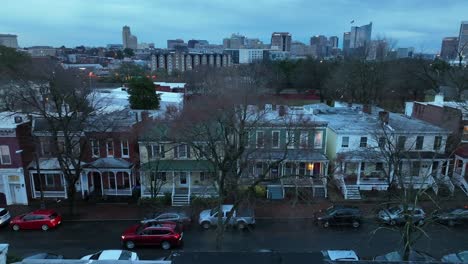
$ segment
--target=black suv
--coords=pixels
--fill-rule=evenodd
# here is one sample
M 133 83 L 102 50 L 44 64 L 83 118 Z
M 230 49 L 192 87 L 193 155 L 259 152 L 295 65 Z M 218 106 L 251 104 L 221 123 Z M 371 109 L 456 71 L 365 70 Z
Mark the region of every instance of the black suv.
M 350 225 L 355 228 L 359 227 L 361 223 L 361 212 L 358 207 L 342 206 L 333 206 L 323 211 L 320 211 L 315 217 L 316 223 L 326 228 L 332 225 Z
M 450 209 L 446 210 L 436 213 L 434 217 L 436 222 L 444 224 L 451 226 L 453 226 L 457 224 L 468 224 L 468 208 L 453 208 L 455 209 Z

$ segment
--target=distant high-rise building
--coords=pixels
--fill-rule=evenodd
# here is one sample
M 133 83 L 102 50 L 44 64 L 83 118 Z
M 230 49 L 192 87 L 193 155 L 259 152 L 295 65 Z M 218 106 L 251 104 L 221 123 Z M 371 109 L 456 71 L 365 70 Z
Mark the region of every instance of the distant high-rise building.
M 351 32 L 344 32 L 343 37 L 343 52 L 345 56 L 348 55 L 350 47 L 351 37 Z
M 246 37 L 242 35 L 233 33 L 230 38 L 227 38 L 223 39 L 223 47 L 226 49 L 240 49 L 245 47 L 245 43 Z
M 468 56 L 468 21 L 462 21 L 461 23 L 459 36 L 459 40 L 458 49 L 462 56 L 466 59 Z
M 130 27 L 128 26 L 124 26 L 122 30 L 123 46 L 124 50 L 125 48 L 129 48 L 133 50 L 136 50 L 138 46 L 137 37 L 131 34 Z
M 458 37 L 447 37 L 442 40 L 442 43 L 440 57 L 445 60 L 452 60 L 456 59 L 458 54 L 457 55 L 459 41 Z
M 338 36 L 332 36 L 330 37 L 329 38 L 329 46 L 332 48 L 338 48 L 339 39 Z
M 328 41 L 326 36 L 322 35 L 317 35 L 310 38 L 310 44 L 313 50 L 314 48 L 316 51 L 315 53 L 317 57 L 322 58 L 327 57 L 327 51 Z
M 12 48 L 18 48 L 17 35 L 9 34 L 0 34 L 0 45 L 1 45 Z
M 209 45 L 209 42 L 206 40 L 199 40 L 191 39 L 193 40 L 189 40 L 187 44 L 188 48 L 194 48 L 198 45 Z
M 265 48 L 265 47 L 264 43 L 257 38 L 245 38 L 244 44 L 245 48 L 250 49 L 261 49 Z
M 386 40 L 374 40 L 370 42 L 368 49 L 366 53 L 366 59 L 369 60 L 378 60 L 380 61 L 385 59 L 387 55 L 388 49 L 388 44 Z
M 304 44 L 304 43 L 296 41 L 293 41 L 291 44 L 291 48 L 290 52 L 292 57 L 299 57 L 316 56 L 316 50 L 312 48 L 312 46 Z
M 187 46 L 187 44 L 185 44 L 184 40 L 180 39 L 176 39 L 174 40 L 167 40 L 167 48 L 170 49 L 174 49 L 178 46 Z
M 408 47 L 406 48 L 398 48 L 396 52 L 396 58 L 406 58 L 413 57 L 414 52 L 414 48 L 412 47 Z
M 371 40 L 372 26 L 372 22 L 369 23 L 369 24 L 361 26 L 355 26 L 351 27 L 350 46 L 351 49 L 356 48 L 364 48 L 369 45 Z
M 273 50 L 286 51 L 290 51 L 291 49 L 291 45 L 292 37 L 290 33 L 286 32 L 273 32 L 271 38 L 271 49 Z

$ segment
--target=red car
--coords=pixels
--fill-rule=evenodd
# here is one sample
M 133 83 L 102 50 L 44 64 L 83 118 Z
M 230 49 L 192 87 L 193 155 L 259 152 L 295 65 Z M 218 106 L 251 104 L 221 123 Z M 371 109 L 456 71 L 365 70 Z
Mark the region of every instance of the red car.
M 22 229 L 41 229 L 46 232 L 48 229 L 57 227 L 62 221 L 62 217 L 53 210 L 41 209 L 42 210 L 37 210 L 29 213 L 14 217 L 10 222 L 10 227 L 15 231 Z
M 127 249 L 132 249 L 136 246 L 149 245 L 156 245 L 161 247 L 166 250 L 176 246 L 181 246 L 182 244 L 183 233 L 180 228 L 176 223 L 170 222 L 160 222 L 158 223 L 151 223 L 135 225 L 129 228 L 125 231 L 121 237 L 122 243 Z

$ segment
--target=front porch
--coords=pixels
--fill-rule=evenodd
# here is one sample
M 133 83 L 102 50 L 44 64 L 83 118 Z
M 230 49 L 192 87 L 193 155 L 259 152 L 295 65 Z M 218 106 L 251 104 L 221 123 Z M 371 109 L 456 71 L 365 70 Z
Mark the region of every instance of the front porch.
M 35 199 L 41 197 L 41 190 L 45 198 L 52 198 L 57 199 L 61 198 L 65 199 L 69 197 L 68 196 L 66 182 L 63 172 L 61 170 L 60 164 L 56 158 L 52 158 L 48 159 L 40 159 L 37 165 L 35 161 L 30 163 L 28 167 L 29 177 L 31 189 L 31 197 Z M 39 173 L 36 172 L 39 170 Z
M 462 145 L 455 153 L 454 167 L 451 179 L 454 185 L 458 187 L 468 196 L 468 169 L 467 171 L 468 165 L 468 145 Z
M 123 159 L 115 158 L 102 158 L 85 165 L 83 170 L 84 172 L 81 176 L 81 183 L 83 187 L 81 191 L 84 198 L 86 195 L 105 196 L 131 196 L 133 188 L 136 184 L 136 180 L 133 173 L 133 164 Z

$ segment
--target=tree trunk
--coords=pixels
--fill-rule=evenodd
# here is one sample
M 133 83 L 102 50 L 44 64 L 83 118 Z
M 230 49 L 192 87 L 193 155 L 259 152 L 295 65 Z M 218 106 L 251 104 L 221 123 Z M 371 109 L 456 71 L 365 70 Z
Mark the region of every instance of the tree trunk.
M 75 185 L 76 184 L 72 183 L 68 185 L 68 190 L 69 208 L 69 212 L 71 216 L 74 216 L 76 213 L 76 207 L 75 200 L 76 190 Z

